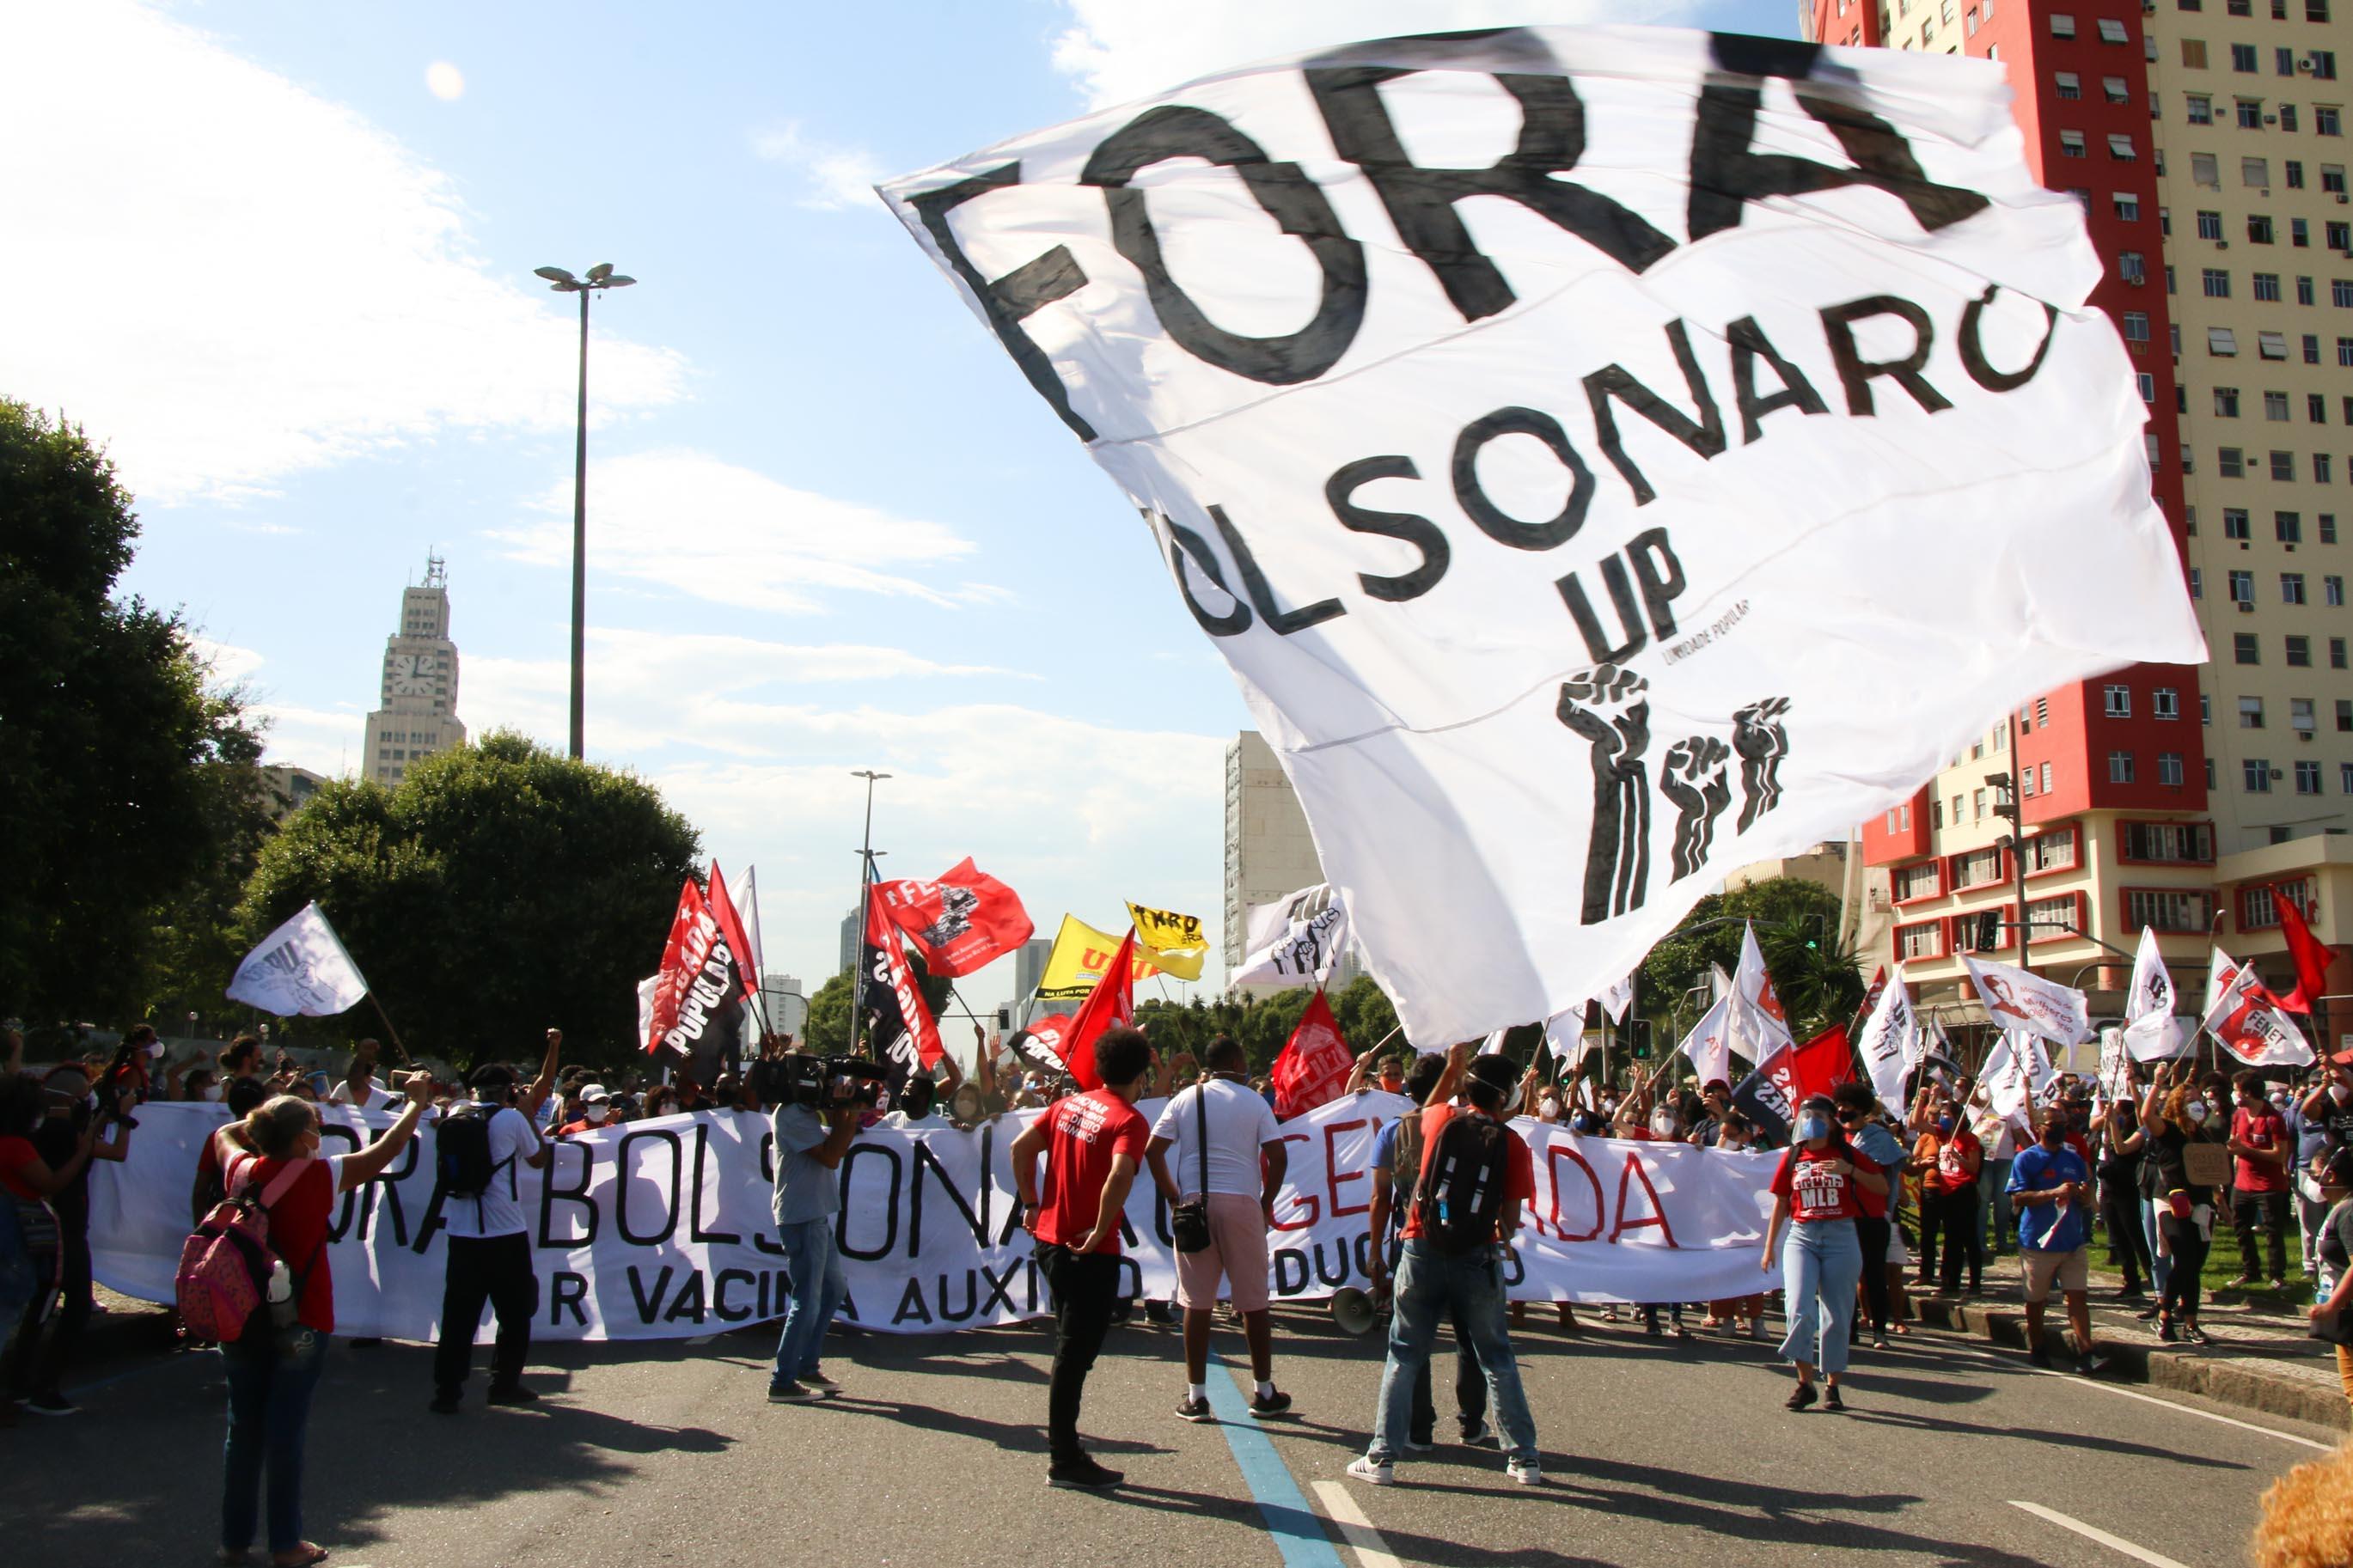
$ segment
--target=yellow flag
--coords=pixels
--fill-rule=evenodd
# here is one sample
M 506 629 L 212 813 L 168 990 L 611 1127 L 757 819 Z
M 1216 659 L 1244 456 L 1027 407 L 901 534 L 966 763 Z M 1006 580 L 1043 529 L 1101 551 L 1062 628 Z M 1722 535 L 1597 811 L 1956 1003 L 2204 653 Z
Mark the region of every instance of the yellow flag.
M 1166 973 L 1188 981 L 1198 981 L 1209 944 L 1200 918 L 1131 904 L 1127 905 L 1135 931 L 1138 948 L 1151 950 L 1155 965 Z
M 1082 999 L 1092 992 L 1116 954 L 1122 940 L 1065 915 L 1035 993 L 1040 1000 Z M 1140 979 L 1161 972 L 1155 964 L 1146 960 L 1140 948 L 1134 956 L 1132 979 Z

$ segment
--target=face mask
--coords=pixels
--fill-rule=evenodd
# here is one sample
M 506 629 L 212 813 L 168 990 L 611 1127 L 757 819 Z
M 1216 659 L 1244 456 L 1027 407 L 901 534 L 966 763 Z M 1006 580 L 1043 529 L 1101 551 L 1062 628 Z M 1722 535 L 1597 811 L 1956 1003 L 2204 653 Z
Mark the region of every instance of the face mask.
M 164 1053 L 164 1047 L 161 1041 L 150 1043 L 145 1048 L 145 1055 L 151 1058 L 161 1058 Z
M 1653 1132 L 1662 1137 L 1672 1137 L 1676 1130 L 1676 1122 L 1672 1114 L 1662 1112 L 1653 1116 L 1651 1126 Z
M 1820 1113 L 1810 1113 L 1800 1117 L 1798 1123 L 1798 1136 L 1802 1142 L 1828 1137 L 1831 1128 L 1829 1118 Z
M 2201 1100 L 2195 1100 L 2189 1103 L 2186 1108 L 2186 1116 L 2194 1124 L 2201 1124 L 2208 1117 L 2210 1108 Z
M 1940 1135 L 1947 1136 L 1951 1135 L 1955 1129 L 1955 1121 L 1948 1116 L 1938 1120 L 1936 1125 Z
M 592 1125 L 604 1122 L 607 1119 L 608 1108 L 604 1105 L 589 1105 L 583 1109 L 583 1119 Z
M 1540 1104 L 1537 1114 L 1540 1121 L 1549 1123 L 1556 1123 L 1560 1118 L 1560 1110 L 1556 1102 L 1548 1100 Z
M 216 1084 L 207 1086 L 204 1090 L 202 1098 L 206 1101 L 216 1102 L 221 1100 L 223 1091 L 219 1085 Z
M 2334 1102 L 2342 1105 L 2353 1100 L 2353 1089 L 2340 1083 L 2331 1083 L 2328 1088 L 2329 1096 Z

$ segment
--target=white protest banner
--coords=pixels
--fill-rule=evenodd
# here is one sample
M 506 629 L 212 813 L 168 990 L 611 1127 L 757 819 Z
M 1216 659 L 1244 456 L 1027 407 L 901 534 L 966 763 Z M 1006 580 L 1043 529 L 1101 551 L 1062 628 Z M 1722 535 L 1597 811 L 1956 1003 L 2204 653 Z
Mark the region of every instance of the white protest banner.
M 227 997 L 278 1016 L 329 1016 L 349 1009 L 367 994 L 368 986 L 318 904 L 313 900 L 264 938 L 240 964 L 226 992 Z
M 1558 1011 L 1631 968 L 1731 867 L 1805 848 L 1904 800 L 2004 706 L 2133 660 L 2203 660 L 2178 551 L 2153 500 L 2132 366 L 2110 318 L 2085 304 L 2104 273 L 2075 203 L 2030 171 L 2000 67 L 1989 62 L 1662 28 L 1503 28 L 1368 42 L 1248 67 L 1008 142 L 882 187 L 895 213 L 1149 526 L 1190 615 L 1219 645 L 1301 798 L 1324 871 L 1353 913 L 1359 945 L 1413 1039 L 1460 1039 Z M 1938 560 L 1935 615 L 1917 614 L 1919 540 L 1967 536 Z
M 554 1141 L 547 1171 L 522 1173 L 522 1202 L 541 1292 L 534 1338 L 587 1340 L 682 1338 L 782 1316 L 786 1276 L 771 1219 L 765 1116 L 724 1111 L 631 1123 Z M 1775 1285 L 1758 1268 L 1773 1156 L 1589 1139 L 1523 1118 L 1513 1124 L 1535 1150 L 1535 1200 L 1526 1206 L 1508 1278 L 1519 1300 L 1645 1300 L 1720 1299 Z M 1008 1150 L 1028 1117 L 1011 1114 L 968 1131 L 869 1130 L 849 1148 L 839 1171 L 848 1320 L 883 1332 L 923 1332 L 1016 1321 L 1049 1310 L 1018 1217 Z M 1345 1285 L 1369 1288 L 1367 1217 L 1375 1138 L 1409 1102 L 1377 1091 L 1345 1096 L 1280 1125 L 1290 1165 L 1275 1206 L 1269 1282 L 1278 1300 L 1318 1300 Z M 431 1129 L 379 1179 L 343 1197 L 333 1211 L 330 1249 L 339 1333 L 435 1339 L 446 1252 L 432 1207 Z M 164 1103 L 141 1108 L 142 1129 L 124 1163 L 102 1163 L 91 1182 L 93 1267 L 103 1284 L 138 1299 L 167 1302 L 188 1222 L 187 1195 L 201 1140 L 227 1118 L 219 1105 Z M 1165 1205 L 1150 1183 L 1138 1183 L 1126 1208 L 1124 1289 L 1165 1300 L 1176 1286 Z M 321 1107 L 327 1153 L 360 1147 L 390 1116 Z
M 2063 1047 L 2091 1037 L 2087 999 L 2082 992 L 2042 978 L 2013 965 L 1986 963 L 1965 954 L 1962 962 L 1992 1023 L 2006 1032 L 2023 1028 Z
M 1302 984 L 1327 981 L 1350 940 L 1348 907 L 1326 884 L 1317 884 L 1248 911 L 1245 929 L 1249 952 L 1228 976 L 1229 984 L 1277 981 Z
M 2188 1046 L 2175 1015 L 2176 989 L 2160 953 L 2154 931 L 2144 924 L 2136 956 L 2126 1007 L 2125 1047 L 2135 1061 L 2164 1060 L 2180 1054 Z
M 1902 964 L 1898 962 L 1864 1023 L 1860 1052 L 1874 1089 L 1884 1107 L 1899 1117 L 1907 1113 L 1903 1099 L 1905 1079 L 1922 1051 L 1922 1034 L 1905 984 Z

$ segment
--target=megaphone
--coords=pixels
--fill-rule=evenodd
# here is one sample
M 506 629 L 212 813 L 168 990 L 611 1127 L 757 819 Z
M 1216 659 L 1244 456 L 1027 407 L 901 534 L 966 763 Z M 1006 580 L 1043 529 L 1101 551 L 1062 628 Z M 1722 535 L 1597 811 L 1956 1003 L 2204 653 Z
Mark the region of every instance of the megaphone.
M 1330 1300 L 1330 1310 L 1335 1325 L 1349 1335 L 1361 1336 L 1373 1331 L 1379 1323 L 1379 1314 L 1370 1295 L 1361 1289 L 1344 1288 L 1335 1291 Z

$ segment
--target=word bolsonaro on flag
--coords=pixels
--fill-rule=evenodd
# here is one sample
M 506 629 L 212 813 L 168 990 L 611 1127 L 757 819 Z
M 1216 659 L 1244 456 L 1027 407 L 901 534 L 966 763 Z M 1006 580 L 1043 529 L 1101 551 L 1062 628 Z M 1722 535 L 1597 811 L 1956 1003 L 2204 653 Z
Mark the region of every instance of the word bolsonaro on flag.
M 2006 704 L 2136 660 L 2204 658 L 2175 542 L 2152 499 L 2142 407 L 2116 329 L 2086 301 L 2103 272 L 2074 200 L 2034 179 L 1995 63 L 1687 31 L 1511 27 L 1363 43 L 1255 65 L 1010 141 L 882 188 L 893 210 L 1149 527 L 1187 610 L 1222 652 L 1303 802 L 1321 862 L 1412 1039 L 1461 1039 L 1560 1011 L 1628 972 L 1731 867 L 1806 847 L 1897 805 Z M 1937 558 L 1935 615 L 1915 614 L 1923 538 L 1968 539 Z

